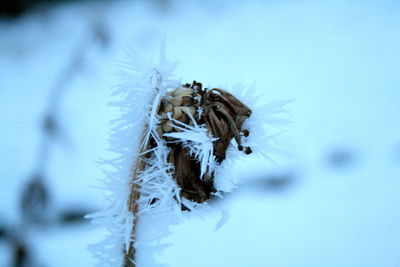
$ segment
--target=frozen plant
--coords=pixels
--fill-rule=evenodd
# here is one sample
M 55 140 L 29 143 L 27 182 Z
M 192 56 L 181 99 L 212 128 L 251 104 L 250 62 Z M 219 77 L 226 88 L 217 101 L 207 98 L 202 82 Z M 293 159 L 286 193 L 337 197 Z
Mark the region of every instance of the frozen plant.
M 269 142 L 264 122 L 273 121 L 278 122 L 276 115 L 283 111 L 281 103 L 268 105 L 255 101 L 250 108 L 231 93 L 217 88 L 203 88 L 202 84 L 195 81 L 190 84 L 183 84 L 173 77 L 174 63 L 167 61 L 162 48 L 159 63 L 151 64 L 133 57 L 122 63 L 124 70 L 121 74 L 122 79 L 119 85 L 115 87 L 115 93 L 120 99 L 113 104 L 121 109 L 121 117 L 115 121 L 110 142 L 111 150 L 117 154 L 116 158 L 104 162 L 107 178 L 103 184 L 106 192 L 105 210 L 90 216 L 107 228 L 109 235 L 101 244 L 93 247 L 93 253 L 101 260 L 101 266 L 155 266 L 154 253 L 163 248 L 160 241 L 168 232 L 168 227 L 173 223 L 178 222 L 183 211 L 190 211 L 204 205 L 214 195 L 233 190 L 238 180 L 233 173 L 235 169 L 235 160 L 254 152 L 262 155 Z M 262 115 L 256 113 L 259 108 L 264 109 Z M 254 95 L 252 91 L 248 91 L 248 95 Z

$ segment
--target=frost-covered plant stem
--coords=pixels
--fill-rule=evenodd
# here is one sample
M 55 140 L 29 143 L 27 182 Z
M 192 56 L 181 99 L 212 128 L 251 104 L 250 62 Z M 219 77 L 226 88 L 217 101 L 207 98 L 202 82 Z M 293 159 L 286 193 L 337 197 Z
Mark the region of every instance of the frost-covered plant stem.
M 116 158 L 105 161 L 105 172 L 108 178 L 105 182 L 106 199 L 104 211 L 90 216 L 106 228 L 109 234 L 105 240 L 91 250 L 101 261 L 101 266 L 161 266 L 155 260 L 154 254 L 160 252 L 164 246 L 160 241 L 169 233 L 169 225 L 179 222 L 183 210 L 193 211 L 202 206 L 206 206 L 207 200 L 221 192 L 229 192 L 233 190 L 238 180 L 235 168 L 236 162 L 253 153 L 263 155 L 263 148 L 268 148 L 269 138 L 272 132 L 268 132 L 264 122 L 279 122 L 275 115 L 284 112 L 280 104 L 267 105 L 251 90 L 244 91 L 242 86 L 236 92 L 233 87 L 230 92 L 216 88 L 203 88 L 201 83 L 183 84 L 173 77 L 174 64 L 165 60 L 165 53 L 161 51 L 159 64 L 148 63 L 132 57 L 124 66 L 126 71 L 122 72 L 122 79 L 115 92 L 120 99 L 114 103 L 121 110 L 121 116 L 115 122 L 110 141 L 111 151 L 116 153 Z M 252 95 L 256 101 L 251 101 Z
M 150 136 L 155 132 L 156 112 L 159 106 L 160 93 L 160 85 L 162 81 L 162 75 L 156 70 L 151 78 L 155 84 L 153 89 L 154 99 L 150 98 L 150 102 L 149 105 L 151 108 L 144 118 L 149 118 L 148 123 L 144 125 L 145 129 L 142 133 L 139 149 L 136 160 L 133 166 L 131 180 L 128 204 L 128 210 L 133 216 L 132 227 L 129 240 L 128 248 L 124 247 L 124 252 L 123 267 L 136 267 L 136 248 L 135 243 L 137 239 L 137 230 L 139 219 L 140 182 L 140 175 L 145 171 L 146 165 L 146 158 L 150 149 Z
M 140 189 L 139 174 L 144 171 L 146 166 L 146 162 L 144 158 L 146 153 L 149 149 L 149 143 L 146 137 L 150 129 L 146 129 L 142 134 L 140 144 L 142 144 L 132 171 L 131 183 L 128 204 L 128 210 L 133 216 L 132 228 L 130 237 L 129 246 L 127 250 L 124 249 L 124 267 L 135 267 L 136 265 L 135 261 L 136 255 L 136 251 L 135 242 L 137 233 L 137 229 L 139 218 L 139 207 Z
M 124 250 L 124 267 L 136 267 L 135 261 L 136 251 L 135 245 L 137 226 L 139 217 L 138 216 L 139 206 L 138 201 L 140 197 L 139 186 L 137 179 L 139 172 L 143 171 L 145 167 L 145 162 L 138 157 L 133 171 L 131 180 L 132 180 L 130 191 L 128 207 L 129 210 L 133 215 L 132 229 L 130 239 L 128 251 Z M 140 151 L 139 155 L 141 155 L 147 150 L 147 146 Z M 145 137 L 145 134 L 142 135 L 142 141 Z

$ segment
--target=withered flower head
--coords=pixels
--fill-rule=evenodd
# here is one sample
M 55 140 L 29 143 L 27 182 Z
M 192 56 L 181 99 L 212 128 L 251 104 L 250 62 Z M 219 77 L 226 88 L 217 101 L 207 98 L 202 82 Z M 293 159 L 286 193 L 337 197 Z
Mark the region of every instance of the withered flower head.
M 192 126 L 201 125 L 206 129 L 208 135 L 212 137 L 212 145 L 211 149 L 212 157 L 216 164 L 220 164 L 226 157 L 226 152 L 233 138 L 235 139 L 238 149 L 249 155 L 252 152 L 250 147 L 242 147 L 241 136 L 248 136 L 249 131 L 242 129 L 243 123 L 251 114 L 251 110 L 231 94 L 221 89 L 215 88 L 210 89 L 206 88 L 202 89 L 202 84 L 195 81 L 191 84 L 186 84 L 168 93 L 161 101 L 158 111 L 158 113 L 161 118 L 157 130 L 159 137 L 165 140 L 170 150 L 168 158 L 168 162 L 174 165 L 173 177 L 181 189 L 180 193 L 182 197 L 200 203 L 209 199 L 212 193 L 216 191 L 214 185 L 214 170 L 209 165 L 205 173 L 202 169 L 202 163 L 190 149 L 181 142 L 176 142 L 176 137 L 173 133 L 190 130 Z

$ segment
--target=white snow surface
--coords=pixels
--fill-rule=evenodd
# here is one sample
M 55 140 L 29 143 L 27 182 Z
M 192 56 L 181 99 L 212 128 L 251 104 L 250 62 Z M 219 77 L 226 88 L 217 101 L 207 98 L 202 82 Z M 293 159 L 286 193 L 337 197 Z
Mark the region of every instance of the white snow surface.
M 260 110 L 271 109 L 289 113 L 293 126 L 286 131 L 277 124 L 271 128 L 279 137 L 262 136 L 270 143 L 278 139 L 276 154 L 267 147 L 271 160 L 253 155 L 237 162 L 225 162 L 236 168 L 218 168 L 228 180 L 218 181 L 220 188 L 232 191 L 237 181 L 241 181 L 234 192 L 223 196 L 221 200 L 210 203 L 211 207 L 184 214 L 179 224 L 169 229 L 169 236 L 152 244 L 165 247 L 161 255 L 142 254 L 143 266 L 153 266 L 146 257 L 154 258 L 168 266 L 399 266 L 398 250 L 400 243 L 400 124 L 398 118 L 400 111 L 400 52 L 400 7 L 398 1 L 382 0 L 325 2 L 308 0 L 292 1 L 193 1 L 189 2 L 173 1 L 163 7 L 151 1 L 132 1 L 66 4 L 33 13 L 13 22 L 0 21 L 0 114 L 2 124 L 0 154 L 0 220 L 11 226 L 20 222 L 18 200 L 22 189 L 32 171 L 41 135 L 40 122 L 46 106 L 51 88 L 75 51 L 87 46 L 81 70 L 67 82 L 67 92 L 60 108 L 60 120 L 67 139 L 53 147 L 46 181 L 51 190 L 52 207 L 56 210 L 66 206 L 88 205 L 98 210 L 103 204 L 104 191 L 94 188 L 104 176 L 97 160 L 113 158 L 116 154 L 107 150 L 109 122 L 119 116 L 115 108 L 106 105 L 112 98 L 110 88 L 119 83 L 121 60 L 127 60 L 125 50 L 133 50 L 143 58 L 150 58 L 158 49 L 160 41 L 166 35 L 168 58 L 180 60 L 174 73 L 185 82 L 195 80 L 239 94 L 245 88 L 268 99 L 259 101 Z M 105 229 L 92 229 L 85 225 L 71 227 L 42 229 L 30 234 L 29 239 L 39 263 L 48 266 L 94 266 L 97 262 L 86 247 L 102 240 L 107 233 Z M 94 22 L 103 22 L 110 35 L 110 46 L 105 50 L 87 41 Z M 282 190 L 274 190 L 259 181 L 276 175 L 294 177 L 294 182 Z M 333 150 L 350 152 L 350 164 L 335 168 L 328 159 Z M 8 245 L 0 239 L 0 266 L 8 266 L 11 259 Z M 267 112 L 254 117 L 254 126 L 258 121 L 285 122 Z M 158 235 L 145 219 L 139 231 L 147 232 L 150 239 Z M 109 184 L 109 189 L 122 189 L 121 194 L 127 194 L 122 181 Z M 160 217 L 149 216 L 146 220 L 160 224 L 160 229 L 166 230 Z M 135 139 L 114 149 L 135 149 Z M 279 100 L 296 99 L 281 110 Z M 147 106 L 144 102 L 135 104 L 138 110 Z M 255 150 L 259 147 L 248 139 L 249 144 Z M 126 210 L 121 201 L 120 211 Z

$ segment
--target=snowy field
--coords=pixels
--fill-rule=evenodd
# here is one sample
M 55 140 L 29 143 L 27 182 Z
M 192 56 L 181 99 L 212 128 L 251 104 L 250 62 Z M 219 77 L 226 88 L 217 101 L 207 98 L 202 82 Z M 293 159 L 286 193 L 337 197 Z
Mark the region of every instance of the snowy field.
M 206 85 L 224 88 L 240 83 L 253 84 L 273 100 L 297 99 L 286 107 L 293 124 L 278 137 L 276 146 L 285 153 L 271 153 L 271 160 L 248 159 L 241 169 L 242 183 L 235 192 L 212 204 L 216 211 L 196 216 L 187 216 L 181 224 L 173 227 L 172 233 L 164 242 L 171 243 L 157 258 L 171 267 L 222 266 L 307 266 L 400 266 L 400 3 L 396 1 L 308 1 L 304 0 L 248 1 L 176 1 L 108 1 L 67 4 L 41 9 L 12 21 L 0 21 L 0 183 L 0 266 L 12 266 L 15 244 L 22 244 L 29 255 L 30 266 L 95 266 L 95 261 L 86 247 L 102 239 L 104 229 L 95 229 L 87 222 L 60 219 L 68 210 L 76 213 L 94 212 L 102 207 L 103 194 L 96 188 L 103 176 L 97 161 L 110 156 L 106 149 L 110 120 L 116 117 L 115 110 L 107 104 L 111 99 L 110 88 L 118 81 L 116 61 L 123 59 L 125 50 L 132 50 L 144 57 L 156 56 L 161 39 L 166 36 L 168 58 L 180 61 L 176 74 L 185 82 L 199 81 Z M 26 208 L 21 207 L 21 197 L 28 183 L 38 174 L 48 192 L 44 212 L 46 223 L 27 223 Z M 43 127 L 43 118 L 50 115 L 47 126 Z M 227 220 L 221 227 L 221 212 Z

